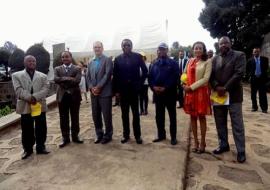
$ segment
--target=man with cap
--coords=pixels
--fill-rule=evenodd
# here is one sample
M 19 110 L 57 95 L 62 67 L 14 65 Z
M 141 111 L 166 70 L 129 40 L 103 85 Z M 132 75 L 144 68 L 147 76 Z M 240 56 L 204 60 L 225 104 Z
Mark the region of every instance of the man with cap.
M 179 74 L 179 68 L 178 64 L 174 60 L 169 58 L 167 54 L 168 54 L 168 47 L 166 43 L 161 43 L 158 47 L 157 53 L 158 57 L 152 64 L 149 74 L 149 83 L 150 87 L 153 92 L 155 97 L 156 119 L 156 123 L 158 131 L 158 135 L 156 139 L 153 140 L 153 142 L 159 142 L 166 139 L 165 122 L 165 108 L 167 108 L 169 114 L 170 122 L 170 126 L 171 144 L 176 146 L 177 142 L 176 135 L 177 131 L 176 127 L 177 123 L 176 118 L 176 107 L 177 89 L 177 85 Z
M 132 112 L 133 116 L 133 128 L 134 134 L 137 144 L 142 144 L 140 124 L 139 107 L 139 103 L 138 101 L 139 97 L 139 93 L 144 81 L 145 81 L 147 74 L 147 69 L 142 57 L 140 54 L 132 52 L 132 42 L 128 39 L 124 39 L 121 45 L 123 53 L 116 57 L 114 63 L 113 76 L 113 80 L 114 90 L 116 97 L 120 97 L 120 103 L 122 115 L 123 131 L 123 138 L 120 143 L 125 143 L 129 141 L 130 137 L 129 114 L 129 108 L 131 107 Z M 139 74 L 141 69 L 141 75 Z

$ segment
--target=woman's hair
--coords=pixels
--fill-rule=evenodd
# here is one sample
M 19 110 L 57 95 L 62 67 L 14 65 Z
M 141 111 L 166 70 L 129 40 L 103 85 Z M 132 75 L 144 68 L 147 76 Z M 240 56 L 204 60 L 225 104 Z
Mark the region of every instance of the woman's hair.
M 195 45 L 200 44 L 203 46 L 203 53 L 201 57 L 202 60 L 205 61 L 208 59 L 207 51 L 206 47 L 204 43 L 200 41 L 198 41 L 194 43 L 192 47 L 193 52 L 194 51 Z

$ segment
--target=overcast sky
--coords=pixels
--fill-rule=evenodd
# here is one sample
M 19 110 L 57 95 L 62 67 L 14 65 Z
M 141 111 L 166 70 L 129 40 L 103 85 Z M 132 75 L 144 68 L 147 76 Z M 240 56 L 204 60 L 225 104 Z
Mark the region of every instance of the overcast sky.
M 203 29 L 198 19 L 200 13 L 205 4 L 200 0 L 137 0 L 80 0 L 10 0 L 1 2 L 0 14 L 1 18 L 0 41 L 0 46 L 3 46 L 4 42 L 8 40 L 14 43 L 19 47 L 25 50 L 31 45 L 35 43 L 40 42 L 46 37 L 56 35 L 62 33 L 85 33 L 92 28 L 101 28 L 110 33 L 110 28 L 133 23 L 135 24 L 147 21 L 168 20 L 168 30 L 169 46 L 174 41 L 178 41 L 182 45 L 190 45 L 199 40 L 205 42 L 208 49 L 213 49 L 213 44 L 215 40 L 211 38 L 209 32 Z

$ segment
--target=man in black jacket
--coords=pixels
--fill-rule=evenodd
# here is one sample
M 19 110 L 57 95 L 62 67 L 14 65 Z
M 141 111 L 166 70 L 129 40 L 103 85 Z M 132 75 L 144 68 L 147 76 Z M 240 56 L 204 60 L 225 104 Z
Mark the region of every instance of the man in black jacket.
M 123 53 L 116 57 L 114 62 L 113 77 L 113 81 L 114 89 L 116 97 L 120 97 L 120 102 L 122 115 L 123 131 L 123 138 L 120 143 L 125 143 L 129 141 L 130 136 L 129 117 L 129 108 L 131 107 L 132 112 L 133 116 L 133 128 L 134 134 L 137 144 L 142 144 L 140 124 L 139 107 L 139 101 L 138 103 L 139 93 L 140 89 L 147 76 L 147 68 L 145 64 L 141 55 L 137 53 L 132 52 L 132 42 L 128 39 L 124 39 L 121 45 Z M 143 74 L 140 77 L 140 68 Z
M 231 120 L 232 128 L 233 135 L 237 151 L 238 152 L 237 157 L 238 162 L 242 163 L 246 161 L 245 148 L 245 134 L 244 127 L 242 110 L 243 94 L 243 90 L 241 80 L 245 72 L 246 60 L 245 53 L 231 49 L 231 40 L 225 36 L 219 39 L 219 46 L 220 54 L 214 57 L 212 63 L 212 74 L 210 80 L 211 85 L 213 89 L 217 92 L 219 96 L 224 96 L 226 93 L 229 94 L 229 105 L 223 105 L 213 106 L 214 114 L 216 125 L 219 141 L 219 147 L 212 152 L 215 154 L 220 154 L 229 151 L 230 149 L 228 141 L 227 116 L 229 111 Z
M 260 48 L 254 48 L 253 51 L 253 57 L 248 61 L 247 66 L 247 74 L 248 78 L 250 77 L 251 90 L 252 110 L 252 111 L 256 111 L 258 110 L 257 99 L 257 93 L 259 90 L 259 103 L 263 113 L 267 113 L 268 108 L 267 95 L 266 85 L 267 81 L 267 73 L 269 66 L 268 58 L 261 56 L 260 55 Z

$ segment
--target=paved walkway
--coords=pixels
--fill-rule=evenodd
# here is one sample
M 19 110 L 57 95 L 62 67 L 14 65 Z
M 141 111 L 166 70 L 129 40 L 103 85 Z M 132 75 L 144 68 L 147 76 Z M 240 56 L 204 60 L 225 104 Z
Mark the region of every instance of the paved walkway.
M 270 114 L 265 114 L 260 111 L 256 112 L 251 112 L 251 104 L 249 92 L 245 90 L 243 108 L 246 139 L 246 145 L 247 159 L 246 163 L 242 164 L 237 163 L 236 158 L 236 149 L 232 135 L 232 132 L 229 121 L 229 140 L 231 151 L 219 156 L 216 156 L 211 153 L 218 145 L 217 140 L 217 135 L 213 117 L 207 118 L 208 124 L 208 129 L 206 137 L 207 139 L 207 148 L 206 146 L 207 153 L 200 155 L 193 153 L 189 154 L 189 164 L 187 177 L 188 181 L 188 190 L 198 189 L 207 190 L 270 190 L 270 143 L 269 139 L 270 135 Z M 269 95 L 267 100 L 270 100 Z
M 134 190 L 165 189 L 182 189 L 184 176 L 187 149 L 188 121 L 182 111 L 178 109 L 178 138 L 181 142 L 175 146 L 170 145 L 170 139 L 160 143 L 151 143 L 156 134 L 156 130 L 154 118 L 154 106 L 150 102 L 149 109 L 149 115 L 141 117 L 143 145 L 137 145 L 133 137 L 128 144 L 121 144 L 122 130 L 120 108 L 113 108 L 114 134 L 112 142 L 106 145 L 94 144 L 95 139 L 93 122 L 90 116 L 90 104 L 83 101 L 80 113 L 81 136 L 85 142 L 83 145 L 72 144 L 60 150 L 57 146 L 61 141 L 58 109 L 54 108 L 47 113 L 48 130 L 47 145 L 48 150 L 53 151 L 48 155 L 34 155 L 26 160 L 20 160 L 22 150 L 20 140 L 20 130 L 19 126 L 15 126 L 0 133 L 0 190 L 22 190 L 35 189 L 39 190 L 46 189 L 46 190 L 77 189 L 97 190 L 104 189 Z M 168 126 L 167 131 L 169 135 Z
M 120 108 L 113 108 L 114 134 L 113 141 L 107 145 L 94 145 L 94 129 L 89 105 L 83 101 L 81 111 L 81 135 L 86 142 L 82 145 L 73 144 L 61 150 L 57 146 L 61 141 L 57 108 L 50 110 L 47 115 L 48 125 L 47 148 L 53 152 L 48 155 L 34 155 L 26 160 L 20 160 L 22 150 L 20 142 L 20 126 L 14 126 L 0 132 L 0 190 L 27 190 L 80 189 L 101 190 L 105 189 L 136 190 L 157 190 L 181 189 L 186 185 L 186 189 L 213 190 L 270 190 L 270 145 L 269 141 L 270 131 L 270 114 L 264 114 L 259 111 L 254 113 L 250 111 L 251 107 L 249 92 L 245 91 L 243 108 L 246 133 L 247 162 L 239 165 L 236 161 L 236 151 L 230 128 L 229 132 L 231 151 L 219 156 L 212 155 L 211 151 L 217 147 L 217 139 L 214 121 L 212 117 L 208 117 L 207 145 L 205 154 L 199 155 L 190 152 L 188 159 L 188 164 L 186 165 L 186 158 L 188 151 L 189 134 L 188 129 L 189 118 L 178 108 L 178 138 L 181 142 L 176 146 L 171 146 L 169 140 L 155 144 L 151 142 L 156 133 L 154 117 L 154 106 L 150 104 L 149 109 L 150 115 L 141 117 L 144 145 L 137 145 L 134 139 L 124 145 L 120 143 L 122 130 Z M 186 180 L 182 180 L 187 166 Z

